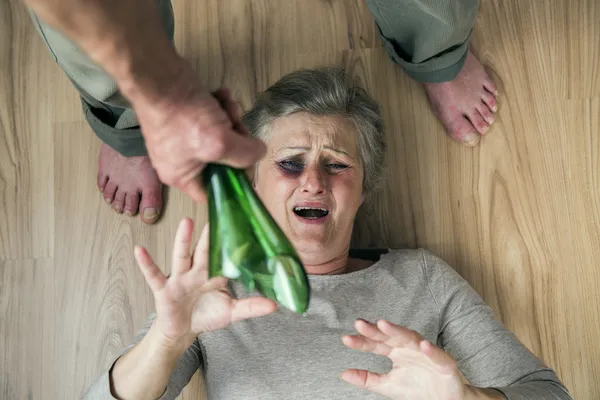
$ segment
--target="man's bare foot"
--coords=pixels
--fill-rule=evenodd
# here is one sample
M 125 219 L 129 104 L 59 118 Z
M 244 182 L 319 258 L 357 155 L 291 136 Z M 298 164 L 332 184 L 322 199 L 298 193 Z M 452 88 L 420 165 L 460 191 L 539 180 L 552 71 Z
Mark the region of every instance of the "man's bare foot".
M 158 219 L 162 206 L 162 186 L 148 156 L 132 157 L 126 158 L 104 143 L 99 156 L 98 181 L 98 187 L 103 194 L 106 202 L 111 205 L 113 209 L 119 213 L 124 213 L 131 216 L 135 215 L 139 210 L 142 221 L 146 223 L 154 223 Z
M 448 134 L 455 139 L 469 146 L 475 146 L 480 140 L 480 134 L 484 135 L 494 121 L 494 114 L 497 110 L 497 103 L 496 98 L 498 94 L 496 86 L 483 67 L 473 54 L 469 51 L 463 68 L 453 81 L 441 83 L 425 83 L 424 86 L 434 111 L 445 127 Z

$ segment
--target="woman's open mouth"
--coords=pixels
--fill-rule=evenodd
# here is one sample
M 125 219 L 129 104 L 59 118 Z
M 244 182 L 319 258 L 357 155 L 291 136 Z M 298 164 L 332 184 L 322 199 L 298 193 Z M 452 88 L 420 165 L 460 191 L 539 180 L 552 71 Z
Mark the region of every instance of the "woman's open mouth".
M 329 214 L 329 210 L 323 207 L 303 206 L 295 206 L 293 211 L 300 220 L 307 223 L 320 223 L 325 221 Z

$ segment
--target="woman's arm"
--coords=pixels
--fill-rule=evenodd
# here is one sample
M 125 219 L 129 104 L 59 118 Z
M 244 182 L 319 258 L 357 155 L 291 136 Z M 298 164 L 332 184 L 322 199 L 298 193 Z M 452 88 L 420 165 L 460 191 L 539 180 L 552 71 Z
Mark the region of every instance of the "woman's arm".
M 194 223 L 186 217 L 180 224 L 177 230 L 173 248 L 171 274 L 168 278 L 157 266 L 144 248 L 137 247 L 134 252 L 137 263 L 154 295 L 157 316 L 137 336 L 126 355 L 122 356 L 107 373 L 96 382 L 88 392 L 87 399 L 104 399 L 109 398 L 142 400 L 147 399 L 175 399 L 201 364 L 201 353 L 197 338 L 200 334 L 226 328 L 232 323 L 250 318 L 263 316 L 275 311 L 278 307 L 272 300 L 259 296 L 238 300 L 231 297 L 226 289 L 227 281 L 224 277 L 208 278 L 208 258 L 209 238 L 207 225 L 203 230 L 192 256 L 190 250 Z
M 473 386 L 480 388 L 492 388 L 502 393 L 506 398 L 523 400 L 572 399 L 566 388 L 557 377 L 554 371 L 546 366 L 525 347 L 512 332 L 508 331 L 493 315 L 492 310 L 463 278 L 443 261 L 429 253 L 425 252 L 423 266 L 432 294 L 439 308 L 441 325 L 441 332 L 437 344 L 453 356 L 456 360 L 460 370 Z
M 125 348 L 122 354 L 102 376 L 89 388 L 84 397 L 85 400 L 115 399 L 122 400 L 133 399 L 168 400 L 175 399 L 189 382 L 192 376 L 201 365 L 202 361 L 200 346 L 198 340 L 194 340 L 189 347 L 175 345 L 169 341 L 154 327 L 155 315 L 152 315 L 146 325 L 136 336 L 132 344 Z
M 155 400 L 161 396 L 165 399 L 175 398 L 187 384 L 195 372 L 200 366 L 201 358 L 198 346 L 192 344 L 198 342 L 195 338 L 191 340 L 192 345 L 188 345 L 189 341 L 183 341 L 174 343 L 166 338 L 153 324 L 145 337 L 125 355 L 117 360 L 110 374 L 111 391 L 117 399 L 144 399 Z M 177 366 L 177 373 L 173 374 Z

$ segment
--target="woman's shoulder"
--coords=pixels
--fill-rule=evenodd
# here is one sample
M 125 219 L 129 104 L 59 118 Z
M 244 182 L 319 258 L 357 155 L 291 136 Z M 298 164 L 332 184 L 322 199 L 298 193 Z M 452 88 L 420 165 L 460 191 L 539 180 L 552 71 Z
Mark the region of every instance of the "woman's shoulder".
M 383 260 L 381 259 L 395 260 L 400 263 L 412 260 L 418 260 L 423 258 L 427 254 L 432 256 L 434 255 L 422 248 L 413 249 L 397 248 L 351 248 L 348 255 L 353 258 L 376 261 Z
M 458 281 L 462 280 L 459 274 L 441 258 L 429 250 L 424 248 L 377 248 L 375 249 L 355 249 L 350 251 L 350 256 L 356 258 L 371 260 L 388 270 L 395 276 L 410 275 L 413 279 L 419 277 L 426 280 L 442 278 Z
M 424 264 L 442 261 L 431 252 L 423 248 L 416 248 L 412 249 L 408 248 L 369 248 L 367 249 L 358 248 L 354 249 L 350 249 L 349 257 L 374 261 L 382 261 L 393 264 L 396 266 L 401 267 L 407 265 Z

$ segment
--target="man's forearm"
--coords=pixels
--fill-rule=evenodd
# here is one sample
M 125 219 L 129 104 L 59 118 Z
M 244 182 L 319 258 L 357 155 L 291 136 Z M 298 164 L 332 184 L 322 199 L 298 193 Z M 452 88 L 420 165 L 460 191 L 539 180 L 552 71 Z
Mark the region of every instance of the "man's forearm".
M 123 95 L 134 104 L 157 102 L 170 94 L 183 71 L 189 69 L 185 60 L 180 57 L 171 43 L 161 22 L 156 0 L 24 0 L 42 19 L 68 37 L 87 53 L 90 58 L 114 78 Z
M 167 342 L 153 324 L 147 334 L 139 343 L 116 362 L 110 373 L 110 383 L 112 395 L 116 398 L 123 400 L 134 399 L 144 399 L 155 400 L 163 394 L 178 361 L 188 347 L 184 342 L 180 347 Z

